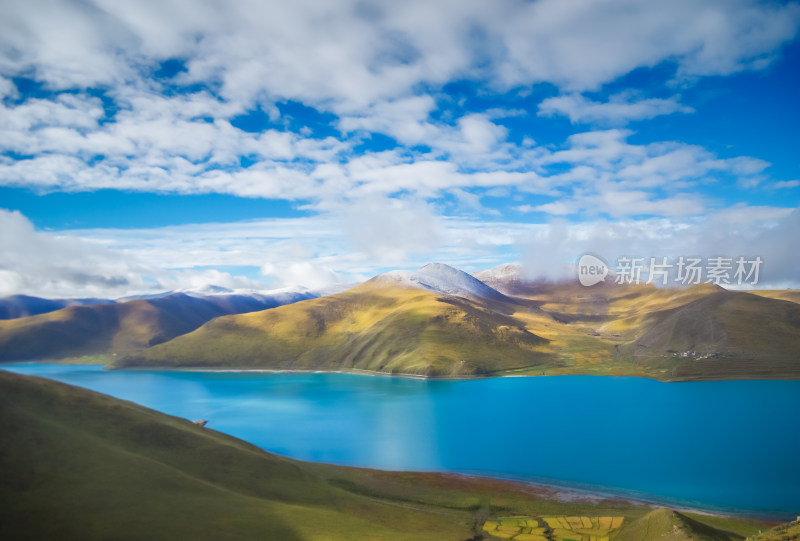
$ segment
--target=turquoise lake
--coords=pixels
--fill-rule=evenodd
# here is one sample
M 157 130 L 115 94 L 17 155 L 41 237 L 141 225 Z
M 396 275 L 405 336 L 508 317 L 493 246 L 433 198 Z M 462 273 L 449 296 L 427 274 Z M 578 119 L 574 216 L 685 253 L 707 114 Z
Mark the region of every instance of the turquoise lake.
M 2 365 L 2 369 L 37 375 L 95 390 L 191 420 L 208 419 L 209 427 L 238 437 L 272 452 L 302 460 L 386 469 L 459 472 L 589 489 L 685 506 L 785 516 L 800 514 L 800 381 L 745 381 L 666 383 L 636 378 L 576 376 L 440 381 L 325 373 L 289 374 L 174 371 L 107 371 L 98 366 L 39 364 Z

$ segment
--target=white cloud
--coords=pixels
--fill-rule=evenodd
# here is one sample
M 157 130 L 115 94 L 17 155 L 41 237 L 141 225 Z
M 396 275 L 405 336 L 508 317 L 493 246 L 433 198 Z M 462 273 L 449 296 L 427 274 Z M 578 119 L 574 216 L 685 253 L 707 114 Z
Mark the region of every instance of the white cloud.
M 173 239 L 170 248 L 162 252 L 146 239 L 148 232 L 105 231 L 99 235 L 79 231 L 56 233 L 36 230 L 30 221 L 19 212 L 0 209 L 0 251 L 3 255 L 0 265 L 0 295 L 25 294 L 54 298 L 75 297 L 115 298 L 124 296 L 214 285 L 235 289 L 242 288 L 263 288 L 263 284 L 254 280 L 213 269 L 195 269 L 208 260 L 218 264 L 224 259 L 226 246 L 222 242 L 210 249 L 217 257 L 184 251 L 180 256 L 173 251 L 172 258 L 165 257 L 169 250 L 181 250 L 188 246 L 179 239 Z M 160 267 L 144 261 L 159 261 Z M 125 235 L 134 242 L 126 244 Z M 176 268 L 167 268 L 174 263 Z
M 216 286 L 232 290 L 264 290 L 264 283 L 241 276 L 234 275 L 215 269 L 184 269 L 160 273 L 157 283 L 151 286 L 151 290 L 160 291 L 192 290 L 201 291 L 212 286 Z
M 416 200 L 398 200 L 388 202 L 382 198 L 366 198 L 355 209 L 345 206 L 332 210 L 331 214 L 285 219 L 270 219 L 228 223 L 197 224 L 146 229 L 98 229 L 70 231 L 70 235 L 136 260 L 157 261 L 167 271 L 151 272 L 158 279 L 151 289 L 177 289 L 182 280 L 200 279 L 213 283 L 208 267 L 249 267 L 257 270 L 268 280 L 267 287 L 302 285 L 308 287 L 362 281 L 391 268 L 414 268 L 435 260 L 474 270 L 494 266 L 516 257 L 508 251 L 523 240 L 530 229 L 540 225 L 502 222 L 486 223 L 481 221 L 439 217 L 431 206 Z M 224 277 L 223 287 L 238 277 Z
M 686 217 L 608 220 L 597 219 L 579 223 L 557 220 L 549 224 L 538 224 L 437 217 L 433 209 L 418 210 L 419 202 L 401 201 L 388 210 L 381 198 L 374 207 L 365 204 L 360 215 L 321 216 L 127 230 L 94 229 L 54 233 L 38 231 L 20 213 L 0 211 L 0 224 L 7 233 L 0 240 L 0 251 L 5 255 L 0 270 L 0 296 L 17 293 L 54 297 L 75 296 L 112 298 L 126 295 L 216 285 L 233 289 L 286 286 L 322 287 L 326 285 L 359 282 L 393 267 L 414 268 L 436 259 L 472 272 L 521 259 L 531 277 L 569 278 L 569 266 L 584 252 L 596 253 L 611 262 L 621 255 L 644 257 L 713 256 L 761 256 L 764 261 L 762 285 L 800 286 L 800 255 L 789 249 L 798 233 L 800 210 L 742 205 L 712 213 L 705 217 Z M 247 267 L 262 272 L 266 283 L 212 267 Z M 158 261 L 160 266 L 144 265 L 141 261 Z
M 777 190 L 795 188 L 800 187 L 800 180 L 791 180 L 789 181 L 778 181 L 770 184 L 765 188 L 772 190 Z
M 768 163 L 749 156 L 722 159 L 705 148 L 669 141 L 632 145 L 629 130 L 600 130 L 571 135 L 563 144 L 539 145 L 528 138 L 518 142 L 504 125 L 508 112 L 474 110 L 442 92 L 446 83 L 475 82 L 479 93 L 511 90 L 523 96 L 541 81 L 555 85 L 561 94 L 539 105 L 539 115 L 565 115 L 573 121 L 623 126 L 625 122 L 691 110 L 676 97 L 661 100 L 624 92 L 599 103 L 585 96 L 635 69 L 674 63 L 680 85 L 697 77 L 764 68 L 800 26 L 800 4 L 745 0 L 678 0 L 658 3 L 641 0 L 497 0 L 388 1 L 380 0 L 232 2 L 75 0 L 32 0 L 4 4 L 0 35 L 0 185 L 67 191 L 110 189 L 179 194 L 218 193 L 299 201 L 320 215 L 313 219 L 238 224 L 145 231 L 75 232 L 93 242 L 65 241 L 69 249 L 49 263 L 29 254 L 19 260 L 29 266 L 0 269 L 6 288 L 30 291 L 40 279 L 43 291 L 93 291 L 158 287 L 180 280 L 238 282 L 239 278 L 195 269 L 199 266 L 240 264 L 262 269 L 278 281 L 295 275 L 318 283 L 368 274 L 380 266 L 430 257 L 456 262 L 494 260 L 496 252 L 518 242 L 516 234 L 499 235 L 498 228 L 451 220 L 441 216 L 444 195 L 455 197 L 464 211 L 488 213 L 481 205 L 482 190 L 497 189 L 506 197 L 520 197 L 516 209 L 560 216 L 578 213 L 619 217 L 653 215 L 681 224 L 719 204 L 701 195 L 699 187 L 733 177 L 741 189 L 796 189 L 798 181 L 773 181 L 764 174 Z M 290 100 L 329 114 L 334 134 L 320 139 L 310 126 L 294 126 L 277 105 Z M 36 252 L 47 253 L 53 234 L 36 231 L 22 217 L 6 218 L 21 239 L 31 239 Z M 256 134 L 237 128 L 236 117 L 259 107 L 274 124 Z M 20 101 L 12 77 L 30 77 L 43 84 L 43 94 Z M 382 152 L 363 151 L 362 142 L 376 132 L 392 138 L 398 145 Z M 167 80 L 154 76 L 162 61 L 179 58 L 186 68 Z M 541 230 L 527 224 L 506 224 L 525 233 Z M 140 268 L 138 261 L 159 261 L 158 266 Z
M 680 192 L 695 191 L 698 186 L 718 181 L 718 175 L 731 175 L 743 185 L 761 182 L 761 173 L 769 166 L 768 162 L 750 157 L 720 158 L 702 147 L 676 142 L 662 142 L 639 145 L 628 143 L 626 139 L 634 132 L 616 129 L 580 133 L 568 137 L 566 148 L 544 155 L 541 159 L 542 165 L 567 164 L 571 167 L 565 172 L 546 176 L 551 185 L 560 187 L 561 191 L 556 204 L 536 210 L 561 209 L 556 214 L 567 214 L 591 207 L 597 196 L 609 203 L 620 193 L 624 199 L 630 199 L 633 192 L 640 193 L 634 200 L 648 200 L 661 199 L 665 193 L 673 197 Z M 701 211 L 701 197 L 697 195 L 690 198 L 695 202 L 681 210 L 680 205 L 661 205 L 666 210 L 674 208 L 684 214 Z M 656 213 L 658 206 L 652 206 L 642 213 L 634 205 L 628 209 L 630 215 Z M 576 200 L 568 206 L 564 200 Z M 644 192 L 653 192 L 643 199 Z M 619 204 L 620 211 L 625 207 Z
M 361 130 L 385 134 L 396 139 L 400 142 L 407 145 L 414 145 L 423 144 L 433 139 L 436 129 L 428 120 L 429 115 L 436 107 L 435 100 L 430 96 L 413 96 L 395 100 L 380 101 L 355 115 L 346 115 L 341 118 L 338 123 L 340 129 L 345 132 L 349 132 Z
M 315 1 L 198 3 L 185 0 L 128 3 L 105 0 L 90 2 L 67 1 L 54 4 L 33 0 L 6 5 L 0 28 L 4 50 L 12 51 L 0 65 L 3 72 L 23 73 L 34 69 L 37 76 L 57 88 L 107 85 L 130 80 L 151 62 L 172 57 L 187 58 L 188 72 L 180 77 L 186 81 L 218 81 L 223 97 L 242 104 L 263 97 L 296 99 L 342 112 L 362 110 L 377 102 L 409 96 L 419 84 L 436 85 L 456 78 L 481 78 L 506 87 L 549 81 L 569 90 L 593 89 L 639 67 L 674 59 L 686 76 L 726 74 L 765 65 L 779 46 L 796 35 L 800 10 L 796 4 L 773 4 L 754 1 L 690 0 L 656 3 L 638 0 L 590 1 L 546 0 L 532 3 L 519 0 L 481 1 L 400 2 L 347 0 L 325 5 Z
M 151 269 L 134 259 L 71 235 L 60 235 L 36 231 L 30 221 L 19 213 L 0 209 L 0 230 L 4 231 L 0 239 L 0 251 L 3 255 L 0 265 L 0 296 L 21 293 L 26 293 L 53 296 L 98 296 L 110 293 L 124 294 L 130 290 L 145 287 L 142 275 Z
M 737 176 L 741 187 L 759 186 L 765 162 L 746 157 L 720 161 L 701 148 L 675 144 L 629 145 L 624 140 L 631 132 L 612 130 L 573 135 L 560 151 L 527 140 L 514 144 L 495 110 L 434 116 L 443 83 L 460 79 L 476 81 L 485 89 L 553 82 L 566 93 L 541 103 L 540 114 L 567 114 L 572 120 L 624 121 L 689 110 L 676 99 L 650 99 L 622 93 L 601 104 L 587 99 L 579 91 L 596 87 L 634 69 L 674 60 L 684 75 L 719 74 L 748 68 L 770 56 L 793 35 L 800 21 L 800 6 L 680 0 L 666 4 L 629 0 L 577 1 L 422 2 L 346 1 L 323 6 L 310 0 L 288 3 L 202 3 L 174 0 L 121 3 L 108 0 L 66 1 L 45 9 L 39 0 L 11 5 L 0 25 L 0 93 L 14 93 L 9 76 L 31 75 L 53 89 L 69 88 L 75 92 L 0 104 L 0 150 L 34 158 L 19 160 L 0 155 L 0 184 L 69 191 L 107 189 L 183 193 L 217 193 L 311 201 L 318 209 L 333 208 L 343 199 L 403 193 L 429 199 L 467 188 L 509 186 L 554 196 L 566 185 L 625 193 L 660 188 L 677 191 L 719 171 Z M 230 120 L 258 105 L 275 121 L 282 120 L 274 102 L 288 99 L 338 115 L 332 121 L 344 133 L 322 139 L 308 137 L 308 128 L 250 133 L 234 127 Z M 400 147 L 375 154 L 356 150 L 366 134 L 377 132 L 396 139 Z M 187 68 L 168 82 L 152 77 L 160 61 L 181 57 Z M 101 101 L 84 90 L 102 85 L 117 112 L 108 120 Z M 190 90 L 172 91 L 172 85 L 197 85 Z
M 618 257 L 640 257 L 647 261 L 652 257 L 660 261 L 664 257 L 673 262 L 682 256 L 706 258 L 718 256 L 734 258 L 760 256 L 764 262 L 758 287 L 799 287 L 800 280 L 800 253 L 787 249 L 800 230 L 800 209 L 740 206 L 710 214 L 706 217 L 680 218 L 654 218 L 635 220 L 597 220 L 578 223 L 556 220 L 536 231 L 532 231 L 523 245 L 524 254 L 522 261 L 528 276 L 556 279 L 573 277 L 571 265 L 585 252 L 600 255 L 614 268 Z
M 277 263 L 268 262 L 260 268 L 260 273 L 275 280 L 283 287 L 303 287 L 311 289 L 318 289 L 337 284 L 346 283 L 346 279 L 332 269 L 317 262 L 308 261 L 286 262 Z
M 628 94 L 619 94 L 610 97 L 608 102 L 597 102 L 577 94 L 572 94 L 544 99 L 539 106 L 539 116 L 551 117 L 557 115 L 563 115 L 568 117 L 572 123 L 580 123 L 605 122 L 614 124 L 651 119 L 657 116 L 672 114 L 677 112 L 684 113 L 692 113 L 694 109 L 680 104 L 677 97 L 666 99 L 651 98 L 647 99 L 636 99 Z
M 17 89 L 11 80 L 6 78 L 0 77 L 0 100 L 4 98 L 16 98 L 18 95 Z
M 620 190 L 611 188 L 588 194 L 583 194 L 567 199 L 559 200 L 534 206 L 528 205 L 518 206 L 517 210 L 524 212 L 543 212 L 554 216 L 583 215 L 590 217 L 604 214 L 616 218 L 622 218 L 634 216 L 664 216 L 673 217 L 699 215 L 708 210 L 702 197 L 688 194 L 679 194 L 669 197 L 655 197 L 643 191 L 631 190 Z
M 398 265 L 418 254 L 435 252 L 442 243 L 443 227 L 434 210 L 425 202 L 406 199 L 387 199 L 376 197 L 368 197 L 359 200 L 339 211 L 346 237 L 352 244 L 354 248 L 367 254 L 383 265 Z

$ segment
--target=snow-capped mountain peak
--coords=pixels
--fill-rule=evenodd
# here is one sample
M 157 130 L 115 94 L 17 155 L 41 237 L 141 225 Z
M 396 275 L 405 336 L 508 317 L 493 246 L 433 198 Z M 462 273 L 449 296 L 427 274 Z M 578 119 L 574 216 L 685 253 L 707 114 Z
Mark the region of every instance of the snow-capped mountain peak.
M 387 272 L 372 279 L 371 282 L 404 287 L 411 287 L 448 295 L 482 299 L 508 300 L 504 295 L 475 278 L 462 271 L 442 263 L 428 263 L 416 271 L 400 270 Z

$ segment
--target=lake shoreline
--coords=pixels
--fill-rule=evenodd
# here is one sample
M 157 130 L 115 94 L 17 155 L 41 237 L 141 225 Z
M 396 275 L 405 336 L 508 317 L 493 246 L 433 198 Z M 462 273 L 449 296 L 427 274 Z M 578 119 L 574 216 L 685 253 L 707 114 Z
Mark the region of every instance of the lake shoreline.
M 582 487 L 577 483 L 560 484 L 556 481 L 527 480 L 510 477 L 442 472 L 443 475 L 451 475 L 472 479 L 484 479 L 521 486 L 524 491 L 526 486 L 528 491 L 556 501 L 574 503 L 579 502 L 594 505 L 606 504 L 611 502 L 638 507 L 648 507 L 653 509 L 664 508 L 683 513 L 723 518 L 738 518 L 767 521 L 782 522 L 795 518 L 797 513 L 773 511 L 759 511 L 742 509 L 706 507 L 699 503 L 681 502 L 628 490 L 603 487 Z
M 553 373 L 543 374 L 509 374 L 487 375 L 436 376 L 355 369 L 338 370 L 328 369 L 291 369 L 245 368 L 198 367 L 161 366 L 142 367 L 115 367 L 104 363 L 104 369 L 118 371 L 173 371 L 229 373 L 320 374 L 344 374 L 433 381 L 466 381 L 505 378 L 540 378 L 578 376 L 608 378 L 634 378 L 655 381 L 662 383 L 718 382 L 735 381 L 797 381 L 799 378 L 750 378 L 746 377 L 720 378 L 707 377 L 662 379 L 651 375 L 635 374 L 602 374 L 586 372 Z M 44 363 L 69 364 L 84 364 L 82 363 L 61 363 L 57 361 L 30 361 L 31 364 Z
M 800 377 L 727 377 L 701 376 L 681 378 L 663 378 L 653 374 L 631 373 L 601 373 L 571 369 L 563 372 L 533 373 L 514 374 L 510 373 L 479 375 L 460 375 L 432 376 L 408 373 L 401 373 L 350 368 L 346 369 L 298 369 L 226 367 L 174 366 L 116 366 L 107 359 L 93 362 L 78 357 L 63 359 L 46 359 L 0 362 L 0 369 L 3 365 L 24 364 L 47 364 L 101 366 L 106 370 L 115 371 L 175 371 L 227 373 L 306 374 L 346 374 L 433 381 L 465 381 L 504 378 L 540 378 L 564 376 L 580 376 L 622 378 L 633 378 L 657 381 L 663 383 L 717 382 L 732 381 L 799 381 Z

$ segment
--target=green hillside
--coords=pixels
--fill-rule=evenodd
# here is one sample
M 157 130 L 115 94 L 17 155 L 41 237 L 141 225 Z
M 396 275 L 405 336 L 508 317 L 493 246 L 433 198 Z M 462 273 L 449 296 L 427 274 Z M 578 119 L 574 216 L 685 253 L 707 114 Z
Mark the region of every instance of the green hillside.
M 0 371 L 0 525 L 0 539 L 57 540 L 225 539 L 248 540 L 445 540 L 492 539 L 507 516 L 530 517 L 531 521 L 546 523 L 546 518 L 588 516 L 588 524 L 613 525 L 621 536 L 651 510 L 647 506 L 622 500 L 589 498 L 573 495 L 565 497 L 557 489 L 445 474 L 376 471 L 299 462 L 275 456 L 239 440 L 187 421 L 93 392 L 43 379 Z M 773 526 L 761 521 L 685 514 L 695 531 L 726 531 L 731 533 L 711 539 L 738 539 Z M 623 537 L 619 539 L 662 540 L 663 529 L 650 528 L 645 537 Z M 555 541 L 566 539 L 551 529 L 544 539 Z
M 363 370 L 432 376 L 462 376 L 490 374 L 500 370 L 552 363 L 552 355 L 547 348 L 548 341 L 525 328 L 523 323 L 509 314 L 516 308 L 496 303 L 491 306 L 459 297 L 441 296 L 414 288 L 382 287 L 367 283 L 341 294 L 302 302 L 261 312 L 219 318 L 191 333 L 161 345 L 122 358 L 114 365 L 119 367 L 168 365 L 185 367 L 222 366 L 281 369 Z
M 0 371 L 0 471 L 3 477 L 0 486 L 0 539 L 284 539 L 465 539 L 471 536 L 468 513 L 444 520 L 435 513 L 416 512 L 350 493 L 293 461 L 271 455 L 245 443 L 190 422 L 70 386 Z

